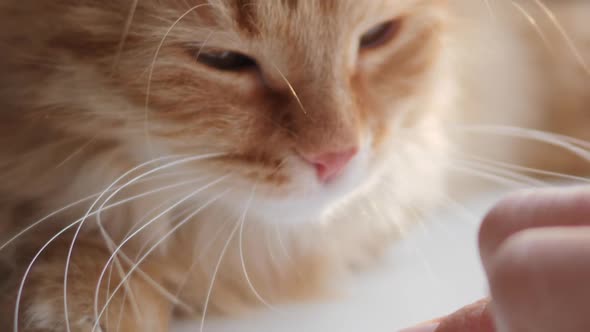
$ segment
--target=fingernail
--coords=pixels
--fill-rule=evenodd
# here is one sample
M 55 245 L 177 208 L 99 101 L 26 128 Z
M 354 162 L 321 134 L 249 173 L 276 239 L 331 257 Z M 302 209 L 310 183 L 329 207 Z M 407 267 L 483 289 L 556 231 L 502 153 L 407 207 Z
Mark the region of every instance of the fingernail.
M 440 323 L 430 323 L 428 324 L 422 325 L 407 329 L 405 329 L 398 332 L 435 332 L 440 325 Z

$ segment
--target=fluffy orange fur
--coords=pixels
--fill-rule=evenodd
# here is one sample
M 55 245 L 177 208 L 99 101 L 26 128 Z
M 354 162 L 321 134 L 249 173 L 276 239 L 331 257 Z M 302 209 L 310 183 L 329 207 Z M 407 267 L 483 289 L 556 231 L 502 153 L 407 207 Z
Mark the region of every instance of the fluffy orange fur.
M 484 2 L 425 0 L 279 0 L 142 0 L 132 1 L 64 0 L 57 1 L 5 0 L 0 5 L 0 41 L 4 55 L 0 59 L 0 174 L 0 240 L 9 241 L 0 251 L 7 271 L 0 314 L 0 328 L 7 331 L 18 323 L 18 331 L 164 331 L 175 314 L 201 316 L 211 313 L 238 313 L 252 307 L 334 295 L 336 279 L 378 255 L 416 212 L 437 203 L 445 191 L 450 153 L 447 125 L 482 120 L 571 133 L 574 126 L 583 138 L 585 126 L 572 125 L 589 101 L 583 62 L 561 46 L 562 34 L 546 35 L 558 54 L 549 55 L 530 24 L 512 8 L 497 8 L 497 20 L 490 20 Z M 306 157 L 348 150 L 359 151 L 348 167 L 333 183 L 319 183 Z M 224 51 L 237 52 L 255 60 L 255 69 L 227 71 L 199 62 L 200 56 Z M 359 49 L 359 42 L 369 30 L 395 19 L 395 27 L 378 46 Z M 581 32 L 573 38 L 582 56 L 590 54 L 590 38 Z M 521 159 L 538 165 L 554 163 L 538 149 Z M 505 57 L 482 50 L 486 47 L 503 50 Z M 557 13 L 574 17 L 576 12 L 556 7 Z M 498 149 L 514 157 L 514 147 Z M 466 149 L 483 141 L 468 139 Z M 571 19 L 570 30 L 580 31 Z M 554 26 L 545 21 L 540 28 Z

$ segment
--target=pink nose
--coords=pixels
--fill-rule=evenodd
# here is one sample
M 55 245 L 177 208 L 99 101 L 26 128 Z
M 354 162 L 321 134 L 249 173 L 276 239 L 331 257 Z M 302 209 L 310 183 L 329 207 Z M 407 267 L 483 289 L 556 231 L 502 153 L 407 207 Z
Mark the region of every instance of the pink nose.
M 319 180 L 323 183 L 329 182 L 340 176 L 346 167 L 358 152 L 359 151 L 355 148 L 338 152 L 326 153 L 307 158 L 305 159 L 315 167 Z

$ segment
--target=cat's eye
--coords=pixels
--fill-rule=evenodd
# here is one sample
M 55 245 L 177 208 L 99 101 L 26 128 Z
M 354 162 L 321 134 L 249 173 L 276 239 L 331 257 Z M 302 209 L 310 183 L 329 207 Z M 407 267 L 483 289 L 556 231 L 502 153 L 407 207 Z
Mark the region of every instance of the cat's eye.
M 227 51 L 199 51 L 196 55 L 196 60 L 200 63 L 218 70 L 225 71 L 241 71 L 258 68 L 255 60 L 248 56 L 237 52 Z
M 360 49 L 371 49 L 379 47 L 385 44 L 391 40 L 395 38 L 401 29 L 402 25 L 402 20 L 403 19 L 399 18 L 382 23 L 373 28 L 368 31 L 361 37 L 360 44 Z

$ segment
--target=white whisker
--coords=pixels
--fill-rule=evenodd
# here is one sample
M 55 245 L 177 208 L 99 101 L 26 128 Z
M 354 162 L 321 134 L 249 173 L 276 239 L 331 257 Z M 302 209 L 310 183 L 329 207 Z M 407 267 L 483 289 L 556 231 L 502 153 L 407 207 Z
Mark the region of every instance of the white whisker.
M 253 293 L 256 298 L 263 304 L 270 309 L 274 311 L 279 311 L 268 303 L 260 294 L 256 289 L 253 284 L 251 280 L 247 271 L 244 255 L 243 244 L 243 235 L 246 217 L 248 211 L 253 199 L 256 189 L 256 185 L 255 185 L 248 200 L 244 211 L 239 220 L 240 226 L 238 241 L 240 259 L 244 276 L 249 287 Z
M 169 156 L 154 159 L 133 168 L 122 175 L 111 184 L 105 190 L 94 202 L 87 211 L 85 215 L 79 223 L 74 235 L 67 255 L 64 276 L 64 314 L 66 321 L 66 328 L 67 332 L 71 332 L 69 324 L 68 314 L 67 287 L 68 275 L 70 264 L 70 260 L 72 255 L 76 240 L 86 220 L 89 216 L 91 212 L 104 195 L 108 191 L 119 182 L 137 170 L 138 170 L 153 163 L 173 158 Z M 217 157 L 224 154 L 208 154 L 189 157 L 173 161 L 146 172 L 130 180 L 118 189 L 113 192 L 106 200 L 109 200 L 125 188 L 143 178 L 159 171 L 186 163 Z
M 38 220 L 32 223 L 28 226 L 6 241 L 0 246 L 0 251 L 6 248 L 16 240 L 33 229 L 55 216 L 76 206 L 92 199 L 94 199 L 101 195 L 105 191 L 101 191 L 78 200 L 50 213 Z M 171 172 L 173 173 L 168 173 L 146 178 L 139 181 L 135 183 L 137 184 L 165 177 L 171 176 L 175 176 L 181 174 L 189 174 L 194 172 Z M 120 188 L 120 185 L 112 188 L 109 192 L 113 191 Z M 119 205 L 120 204 L 115 204 L 108 207 L 111 208 Z
M 554 53 L 554 49 L 552 44 L 546 34 L 543 30 L 539 25 L 534 17 L 520 4 L 514 1 L 511 1 L 512 6 L 516 8 L 523 16 L 535 30 L 544 43 L 548 50 Z
M 464 160 L 458 161 L 457 162 L 474 170 L 478 170 L 492 174 L 504 177 L 508 180 L 512 180 L 516 182 L 521 183 L 528 186 L 537 187 L 544 187 L 549 185 L 546 182 L 529 177 L 513 171 L 508 170 L 495 166 L 479 162 Z
M 97 287 L 95 294 L 95 324 L 92 330 L 92 332 L 98 327 L 98 323 L 110 303 L 114 298 L 114 297 L 123 284 L 147 257 L 172 235 L 199 213 L 229 192 L 230 190 L 225 191 L 206 202 L 199 208 L 174 227 L 168 232 L 155 244 L 131 267 L 123 279 L 115 289 L 99 313 L 98 312 L 98 304 L 97 300 L 99 296 L 100 289 Z M 116 253 L 115 251 L 110 257 L 102 271 L 97 283 L 99 285 L 101 284 L 107 269 Z M 134 235 L 127 238 L 117 249 L 118 252 L 125 243 L 125 242 L 130 240 Z M 227 176 L 215 182 L 218 183 L 227 177 Z
M 468 156 L 467 154 L 467 158 L 472 160 L 473 162 L 477 162 L 516 171 L 522 173 L 529 173 L 544 176 L 549 176 L 564 180 L 570 180 L 580 182 L 590 183 L 590 178 L 586 177 L 576 176 L 563 173 L 554 172 L 517 165 L 502 162 L 479 157 L 475 156 Z
M 208 289 L 203 308 L 203 311 L 201 319 L 199 331 L 202 332 L 204 331 L 205 321 L 206 315 L 213 290 L 215 281 L 225 255 L 233 238 L 239 229 L 240 225 L 240 222 L 236 222 L 235 226 L 229 235 L 228 239 L 221 251 L 220 256 L 216 265 L 214 269 Z
M 305 108 L 299 96 L 294 88 L 287 78 L 278 67 L 274 64 L 271 65 L 275 68 L 274 69 L 280 74 L 282 80 L 286 83 L 288 87 L 290 92 L 293 96 L 297 102 L 300 108 L 305 115 L 309 115 Z
M 529 140 L 536 141 L 563 148 L 568 151 L 587 161 L 590 161 L 590 152 L 586 149 L 579 146 L 582 141 L 577 139 L 567 139 L 566 136 L 550 133 L 532 129 L 506 126 L 482 125 L 470 125 L 468 126 L 450 126 L 449 129 L 461 131 L 467 133 L 504 136 Z
M 89 217 L 96 215 L 99 211 L 95 211 L 85 216 L 80 218 L 72 223 L 66 226 L 60 231 L 51 238 L 41 247 L 28 266 L 23 275 L 18 293 L 17 294 L 17 298 L 15 306 L 15 314 L 14 331 L 17 332 L 18 328 L 18 319 L 20 303 L 20 298 L 21 300 L 24 285 L 32 268 L 34 264 L 42 253 L 46 250 L 49 245 L 66 232 Z M 113 208 L 117 207 L 145 196 L 145 194 L 140 194 L 114 203 L 104 208 L 103 211 Z
M 163 47 L 165 42 L 172 31 L 181 21 L 191 13 L 200 8 L 208 5 L 206 4 L 200 4 L 192 7 L 185 12 L 168 28 L 157 47 L 149 69 L 146 91 L 144 117 L 144 131 L 145 137 L 148 147 L 151 151 L 152 149 L 149 126 L 149 106 L 152 83 L 155 67 L 161 51 Z
M 447 165 L 450 169 L 456 171 L 474 176 L 482 179 L 486 179 L 498 184 L 504 185 L 511 188 L 522 188 L 526 185 L 517 181 L 512 180 L 493 174 L 474 169 L 472 167 L 468 167 L 456 165 Z
M 572 53 L 584 71 L 590 76 L 590 66 L 582 55 L 572 39 L 563 26 L 552 11 L 540 0 L 531 0 L 538 5 L 545 14 L 553 24 L 563 38 Z

